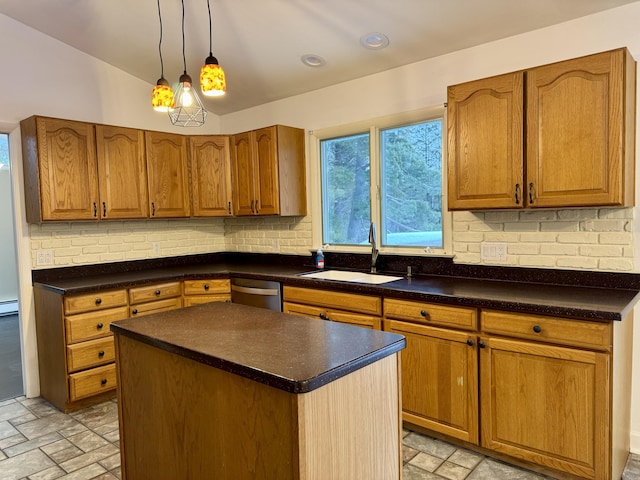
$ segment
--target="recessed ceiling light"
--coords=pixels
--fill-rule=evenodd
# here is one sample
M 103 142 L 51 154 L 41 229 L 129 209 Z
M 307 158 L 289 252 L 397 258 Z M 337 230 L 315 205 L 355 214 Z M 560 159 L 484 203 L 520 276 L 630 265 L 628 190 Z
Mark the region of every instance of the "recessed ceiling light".
M 389 45 L 389 40 L 387 36 L 381 33 L 374 32 L 361 36 L 360 41 L 361 45 L 368 49 L 383 49 Z
M 302 63 L 308 66 L 313 67 L 318 67 L 322 66 L 326 64 L 326 61 L 321 56 L 313 54 L 306 54 L 301 57 L 301 59 Z

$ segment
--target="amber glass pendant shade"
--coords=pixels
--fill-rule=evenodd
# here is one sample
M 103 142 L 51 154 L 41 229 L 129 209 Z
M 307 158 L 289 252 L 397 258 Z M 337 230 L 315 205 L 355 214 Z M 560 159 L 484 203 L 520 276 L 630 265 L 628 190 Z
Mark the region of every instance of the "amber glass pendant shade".
M 152 106 L 155 111 L 162 112 L 167 112 L 174 107 L 174 94 L 167 80 L 161 77 L 152 91 Z
M 205 64 L 201 69 L 200 76 L 200 84 L 202 92 L 205 96 L 221 96 L 225 94 L 226 90 L 226 83 L 225 74 L 222 68 L 218 63 L 217 59 L 211 55 L 206 59 Z

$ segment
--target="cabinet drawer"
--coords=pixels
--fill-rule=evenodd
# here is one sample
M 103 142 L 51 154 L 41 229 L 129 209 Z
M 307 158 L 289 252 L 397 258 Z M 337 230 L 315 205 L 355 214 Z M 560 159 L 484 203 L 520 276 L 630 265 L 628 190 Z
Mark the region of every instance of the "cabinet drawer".
M 307 305 L 285 302 L 283 305 L 283 312 L 311 318 L 327 320 L 359 326 L 381 330 L 381 318 L 377 316 L 356 313 Z
M 483 332 L 515 337 L 544 342 L 602 350 L 607 350 L 611 349 L 612 337 L 611 324 L 607 323 L 575 320 L 488 310 L 481 310 L 481 328 Z
M 73 401 L 108 391 L 116 388 L 116 374 L 115 363 L 106 366 L 98 367 L 78 373 L 71 374 L 69 378 L 70 400 Z
M 477 309 L 468 307 L 456 307 L 420 302 L 385 298 L 384 303 L 384 311 L 385 318 L 391 318 L 433 325 L 445 326 L 473 330 L 477 329 Z
M 131 288 L 129 291 L 129 303 L 133 305 L 167 298 L 176 297 L 181 295 L 181 282 L 169 282 L 167 283 L 149 285 L 141 287 Z
M 146 303 L 130 307 L 132 317 L 136 317 L 180 308 L 182 307 L 182 299 L 180 297 Z
M 204 279 L 202 280 L 184 280 L 184 295 L 201 295 L 222 294 L 230 292 L 230 279 Z
M 376 296 L 355 294 L 325 290 L 320 290 L 296 287 L 285 286 L 283 290 L 284 301 L 286 301 L 317 306 L 332 307 L 362 313 L 368 313 L 381 316 L 382 306 L 381 298 Z
M 112 290 L 114 291 L 98 292 L 88 294 L 68 296 L 64 296 L 64 310 L 66 315 L 75 314 L 90 311 L 102 310 L 115 307 L 127 305 L 127 290 Z
M 183 306 L 186 307 L 201 304 L 213 302 L 231 302 L 231 294 L 217 294 L 215 295 L 198 295 L 186 297 L 183 300 Z
M 103 311 L 84 313 L 65 317 L 66 340 L 67 344 L 71 344 L 87 340 L 103 337 L 110 335 L 109 325 L 113 321 L 124 319 L 128 317 L 128 307 L 124 306 Z
M 83 342 L 67 346 L 67 366 L 69 373 L 112 362 L 115 360 L 115 351 L 113 335 L 104 338 Z

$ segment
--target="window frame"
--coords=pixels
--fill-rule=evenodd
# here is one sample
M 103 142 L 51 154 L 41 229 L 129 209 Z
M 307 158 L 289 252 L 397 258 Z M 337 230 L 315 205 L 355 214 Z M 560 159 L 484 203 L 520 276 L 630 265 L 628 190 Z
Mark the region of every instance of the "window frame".
M 322 171 L 320 146 L 322 140 L 369 132 L 370 142 L 370 179 L 371 217 L 376 226 L 376 241 L 381 254 L 417 255 L 452 256 L 452 215 L 447 208 L 446 160 L 447 156 L 447 126 L 446 107 L 442 105 L 352 123 L 309 132 L 311 178 L 316 180 L 311 181 L 312 242 L 312 251 L 321 246 L 328 251 L 350 253 L 364 253 L 372 251 L 370 246 L 342 245 L 322 245 L 323 212 L 322 203 Z M 380 130 L 430 121 L 442 118 L 442 222 L 443 248 L 396 246 L 381 246 L 381 196 L 380 185 L 381 161 L 378 155 L 380 138 Z

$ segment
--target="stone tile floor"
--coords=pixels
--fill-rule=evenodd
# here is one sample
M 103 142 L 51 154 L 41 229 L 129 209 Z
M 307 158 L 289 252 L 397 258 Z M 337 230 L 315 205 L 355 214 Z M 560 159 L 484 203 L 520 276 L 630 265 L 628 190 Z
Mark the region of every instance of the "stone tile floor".
M 91 479 L 110 480 L 121 478 L 119 449 L 119 437 L 116 401 L 108 401 L 68 415 L 60 412 L 41 398 L 30 399 L 19 397 L 0 402 L 0 480 L 87 480 Z M 405 429 L 403 436 L 404 480 L 483 480 L 541 480 L 550 478 L 511 466 L 484 456 Z M 640 455 L 631 455 L 623 480 L 640 480 Z

